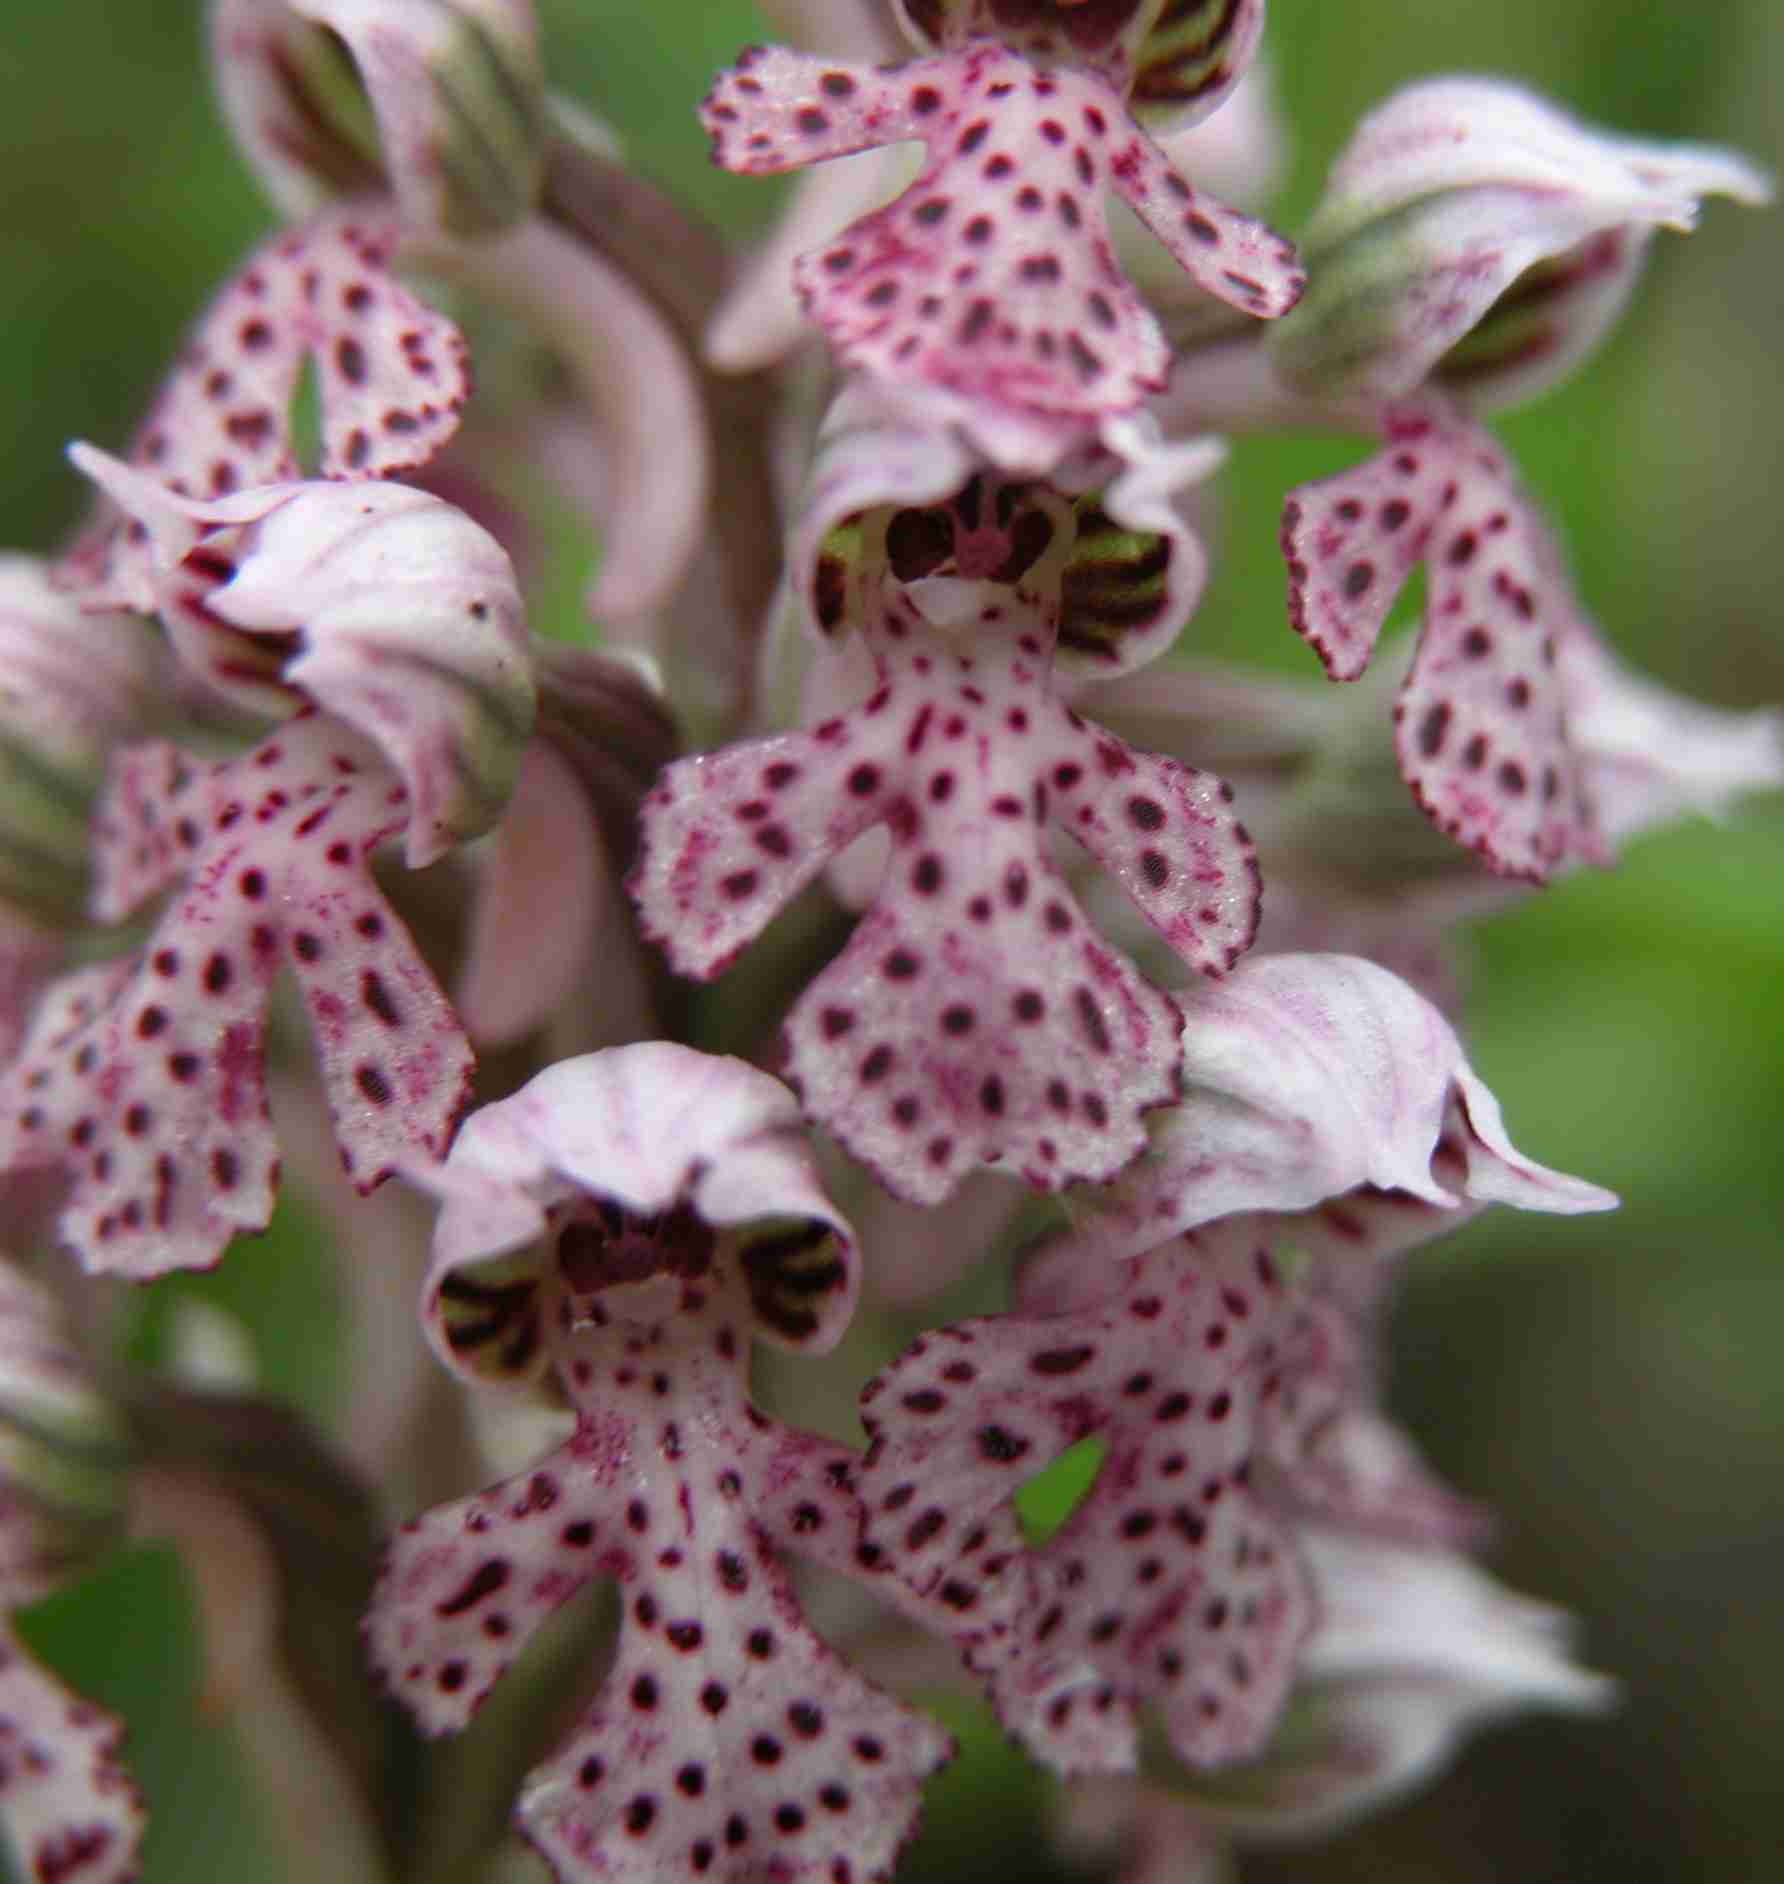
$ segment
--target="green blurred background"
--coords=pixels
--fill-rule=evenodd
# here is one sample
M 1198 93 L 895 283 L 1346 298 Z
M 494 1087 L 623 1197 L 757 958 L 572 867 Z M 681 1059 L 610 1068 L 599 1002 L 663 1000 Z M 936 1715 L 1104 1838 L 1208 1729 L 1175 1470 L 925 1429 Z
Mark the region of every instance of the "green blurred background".
M 1774 800 L 1719 828 L 1700 824 L 1642 844 L 1615 875 L 1579 877 L 1481 928 L 1470 1037 L 1524 1147 L 1622 1192 L 1622 1213 L 1572 1222 L 1490 1221 L 1425 1258 L 1396 1323 L 1396 1399 L 1438 1465 L 1504 1514 L 1495 1566 L 1507 1580 L 1579 1613 L 1588 1658 L 1623 1681 L 1625 1704 L 1609 1721 L 1523 1723 L 1494 1732 L 1423 1798 L 1313 1852 L 1246 1858 L 1247 1879 L 1639 1880 L 1784 1877 L 1784 1362 L 1784 1063 L 1784 814 Z M 268 220 L 206 97 L 198 0 L 10 0 L 0 41 L 0 526 L 9 544 L 48 548 L 80 503 L 60 450 L 71 435 L 120 446 L 186 320 Z M 1784 700 L 1784 644 L 1775 621 L 1784 472 L 1783 259 L 1776 220 L 1716 205 L 1689 244 L 1663 235 L 1631 316 L 1577 380 L 1503 427 L 1527 475 L 1565 531 L 1585 600 L 1618 648 L 1670 685 L 1737 706 Z M 1583 115 L 1645 135 L 1729 141 L 1775 166 L 1784 150 L 1784 8 L 1759 0 L 1660 10 L 1644 0 L 1273 0 L 1270 42 L 1294 138 L 1294 171 L 1277 219 L 1291 231 L 1355 118 L 1400 81 L 1442 70 L 1498 71 L 1539 85 Z M 277 1877 L 231 1737 L 200 1701 L 191 1608 L 170 1558 L 144 1550 L 30 1622 L 31 1634 L 86 1691 L 131 1717 L 132 1754 L 158 1808 L 147 1880 Z M 621 129 L 638 163 L 735 228 L 760 226 L 774 191 L 709 172 L 691 108 L 713 69 L 762 29 L 747 4 L 542 0 L 555 80 Z M 1284 626 L 1275 533 L 1281 490 L 1355 456 L 1329 443 L 1266 441 L 1236 451 L 1220 578 L 1190 638 L 1200 648 L 1307 673 L 1312 659 Z M 217 1278 L 173 1285 L 227 1306 L 255 1336 L 266 1381 L 326 1418 L 340 1385 L 338 1318 L 327 1270 L 298 1232 L 239 1250 Z M 911 1876 L 1033 1875 L 1036 1783 L 977 1731 L 970 1759 L 941 1786 Z

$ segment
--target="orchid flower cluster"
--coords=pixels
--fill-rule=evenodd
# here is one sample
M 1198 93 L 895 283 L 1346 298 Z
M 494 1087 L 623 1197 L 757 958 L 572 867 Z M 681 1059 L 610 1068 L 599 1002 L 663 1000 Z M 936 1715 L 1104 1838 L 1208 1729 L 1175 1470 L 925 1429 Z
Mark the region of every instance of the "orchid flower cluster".
M 560 1880 L 888 1878 L 953 1743 L 912 1689 L 975 1693 L 1059 1789 L 1058 1838 L 1131 1879 L 1217 1877 L 1248 1838 L 1314 1835 L 1420 1782 L 1476 1723 L 1514 1708 L 1599 1706 L 1609 1686 L 1570 1659 L 1565 1621 L 1481 1569 L 1482 1514 L 1431 1472 L 1381 1403 L 1383 1321 L 1410 1253 L 1486 1209 L 1597 1212 L 1615 1199 L 1518 1151 L 1460 1042 L 1452 927 L 1678 816 L 1784 783 L 1779 720 L 1679 700 L 1622 667 L 1576 597 L 1558 541 L 1485 416 L 1547 389 L 1592 349 L 1633 293 L 1653 233 L 1769 186 L 1738 156 L 1614 137 L 1505 82 L 1465 77 L 1414 84 L 1362 122 L 1295 240 L 1256 220 L 1278 134 L 1259 50 L 1264 0 L 780 0 L 781 43 L 741 51 L 698 107 L 717 164 L 797 177 L 778 227 L 748 255 L 697 225 L 545 80 L 527 0 L 210 0 L 219 102 L 283 223 L 215 294 L 135 431 L 70 448 L 96 503 L 76 542 L 0 565 L 7 838 L 0 850 L 0 1158 L 19 1268 L 0 1273 L 0 1544 L 6 1614 L 83 1572 L 127 1520 L 205 1543 L 188 1491 L 240 1453 L 237 1397 L 119 1380 L 97 1281 L 210 1268 L 271 1221 L 286 1170 L 325 1211 L 351 1301 L 420 1286 L 419 1326 L 381 1323 L 394 1399 L 336 1463 L 390 1534 L 363 1596 L 363 1674 L 434 1737 L 495 1706 L 526 1757 L 513 1822 Z M 133 1876 L 145 1823 L 120 1728 L 31 1659 L 8 1627 L 0 1659 L 0 1810 L 24 1876 L 84 1884 Z M 1286 617 L 1326 673 L 1299 685 L 1195 659 L 1217 433 L 1260 427 L 1354 433 L 1354 467 L 1283 496 Z M 565 514 L 600 554 L 581 638 L 540 634 L 535 599 Z M 343 1823 L 383 1819 L 320 1720 Z M 368 1829 L 354 1861 L 370 1877 L 422 1876 L 398 1839 Z M 591 1583 L 617 1599 L 576 1638 L 540 1630 Z M 1423 629 L 1378 649 L 1394 599 L 1423 570 Z M 449 1386 L 473 1407 L 472 1437 L 416 1412 Z M 553 1656 L 564 1701 L 528 1704 Z

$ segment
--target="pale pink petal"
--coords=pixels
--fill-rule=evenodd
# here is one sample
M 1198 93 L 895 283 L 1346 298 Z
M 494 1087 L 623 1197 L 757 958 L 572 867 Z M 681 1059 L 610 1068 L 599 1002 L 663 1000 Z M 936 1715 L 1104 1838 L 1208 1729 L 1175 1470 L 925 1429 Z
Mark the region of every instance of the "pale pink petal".
M 1301 1533 L 1321 1612 L 1304 1650 L 1297 1707 L 1302 1728 L 1226 1788 L 1216 1781 L 1201 1801 L 1207 1818 L 1237 1836 L 1322 1837 L 1422 1785 L 1451 1758 L 1464 1737 L 1510 1712 L 1539 1708 L 1573 1713 L 1602 1711 L 1614 1698 L 1612 1683 L 1581 1668 L 1568 1654 L 1571 1627 L 1561 1612 L 1508 1591 L 1456 1552 L 1411 1549 L 1315 1524 Z
M 1641 142 L 1598 132 L 1515 84 L 1480 78 L 1439 78 L 1408 86 L 1366 119 L 1334 168 L 1305 238 L 1315 285 L 1293 324 L 1270 343 L 1286 373 L 1310 387 L 1391 399 L 1435 378 L 1476 403 L 1528 393 L 1555 380 L 1589 349 L 1627 297 L 1654 227 L 1692 228 L 1701 196 L 1719 193 L 1753 205 L 1768 200 L 1770 182 L 1756 167 L 1729 153 L 1701 146 Z M 1444 357 L 1479 325 L 1480 331 L 1450 360 Z
M 78 1696 L 27 1657 L 9 1630 L 0 1631 L 0 1819 L 22 1875 L 51 1884 L 126 1884 L 137 1875 L 146 1820 L 143 1799 L 119 1757 L 124 1724 Z
M 860 1482 L 869 1513 L 867 1534 L 988 1682 L 1003 1722 L 1035 1756 L 1062 1773 L 1133 1769 L 1136 1707 L 1152 1702 L 1179 1757 L 1206 1766 L 1253 1753 L 1275 1725 L 1313 1612 L 1290 1536 L 1252 1489 L 1254 1462 L 1272 1443 L 1285 1381 L 1302 1362 L 1293 1340 L 1295 1308 L 1255 1224 L 1243 1223 L 1164 1247 L 1132 1266 L 1114 1297 L 1062 1313 L 969 1321 L 925 1336 L 863 1393 L 863 1416 L 873 1443 Z M 1095 1433 L 1107 1448 L 1096 1484 L 1058 1533 L 1037 1551 L 1026 1547 L 1009 1500 L 1022 1483 L 1067 1447 Z
M 1784 716 L 1775 708 L 1743 713 L 1710 706 L 1670 692 L 1620 665 L 1593 637 L 1577 632 L 1561 642 L 1560 657 L 1570 740 L 1580 756 L 1588 792 L 1607 842 L 1614 845 L 1645 830 L 1693 815 L 1724 816 L 1743 795 L 1784 787 Z
M 278 1171 L 264 1088 L 264 1013 L 273 980 L 286 964 L 295 972 L 316 1043 L 345 1168 L 367 1190 L 399 1164 L 440 1158 L 466 1094 L 471 1056 L 451 1010 L 368 870 L 371 855 L 406 827 L 407 795 L 369 747 L 340 724 L 306 714 L 242 758 L 205 765 L 164 744 L 136 748 L 119 763 L 99 834 L 97 913 L 114 922 L 163 887 L 180 885 L 140 956 L 77 973 L 46 997 L 21 1057 L 2 1084 L 5 1168 L 55 1163 L 74 1179 L 59 1231 L 90 1269 L 144 1276 L 216 1263 L 236 1230 L 265 1227 Z
M 1518 1154 L 1505 1136 L 1496 1102 L 1467 1065 L 1460 1042 L 1437 1009 L 1387 971 L 1356 957 L 1287 955 L 1251 958 L 1223 983 L 1184 990 L 1185 1099 L 1154 1127 L 1152 1150 L 1106 1191 L 1086 1194 L 1086 1238 L 1107 1258 L 1136 1253 L 1183 1229 L 1246 1211 L 1305 1211 L 1364 1186 L 1401 1193 L 1447 1215 L 1466 1197 L 1564 1213 L 1610 1208 L 1616 1200 L 1598 1188 L 1547 1170 Z M 1433 1167 L 1453 1102 L 1466 1117 L 1465 1166 Z
M 602 900 L 618 892 L 600 834 L 576 775 L 546 742 L 529 745 L 508 808 L 482 859 L 454 1002 L 471 1041 L 480 1047 L 514 1044 L 536 1030 L 573 991 L 589 963 Z
M 1106 186 L 1126 197 L 1204 287 L 1247 312 L 1270 317 L 1292 305 L 1301 285 L 1288 245 L 1247 219 L 1199 197 L 1130 118 L 1118 93 L 1090 74 L 1073 70 L 1041 72 L 989 40 L 939 58 L 889 70 L 848 66 L 780 49 L 756 49 L 719 81 L 703 109 L 717 161 L 747 174 L 776 172 L 902 140 L 921 140 L 929 153 L 923 172 L 902 196 L 801 259 L 795 275 L 802 299 L 847 364 L 891 382 L 937 387 L 960 401 L 959 418 L 970 430 L 1012 409 L 1094 429 L 1107 416 L 1132 410 L 1164 384 L 1169 357 L 1159 329 L 1113 261 L 1100 198 Z M 995 455 L 995 430 L 975 434 Z
M 820 1184 L 792 1097 L 779 1082 L 739 1060 L 705 1055 L 670 1042 L 648 1042 L 585 1055 L 549 1068 L 508 1099 L 480 1109 L 464 1123 L 444 1170 L 410 1174 L 439 1193 L 443 1204 L 424 1303 L 425 1330 L 444 1362 L 469 1379 L 535 1379 L 546 1360 L 548 1294 L 535 1246 L 594 1200 L 604 1235 L 624 1242 L 645 1234 L 627 1226 L 690 1210 L 707 1231 L 726 1233 L 726 1247 L 750 1280 L 756 1335 L 784 1346 L 822 1351 L 838 1341 L 852 1313 L 859 1281 L 853 1235 Z
M 1387 611 L 1414 565 L 1426 564 L 1428 584 L 1423 637 L 1395 714 L 1400 762 L 1417 801 L 1442 831 L 1476 851 L 1498 874 L 1540 881 L 1569 857 L 1604 860 L 1577 748 L 1569 740 L 1559 648 L 1581 628 L 1556 548 L 1494 441 L 1474 428 L 1409 414 L 1394 423 L 1388 448 L 1358 468 L 1291 493 L 1284 510 L 1282 538 L 1290 571 L 1290 618 L 1338 679 L 1362 672 Z
M 455 843 L 486 830 L 500 813 L 535 720 L 535 682 L 518 582 L 496 539 L 446 502 L 410 486 L 319 481 L 272 485 L 204 503 L 161 492 L 146 475 L 79 443 L 69 454 L 132 517 L 141 517 L 155 538 L 157 604 L 182 661 L 238 706 L 282 716 L 307 700 L 379 745 L 408 790 L 411 814 L 405 849 L 411 868 L 435 862 Z
M 882 1877 L 914 1824 L 920 1784 L 948 1754 L 947 1736 L 855 1675 L 808 1629 L 780 1554 L 789 1548 L 878 1583 L 884 1578 L 857 1563 L 852 1453 L 769 1421 L 747 1399 L 751 1305 L 739 1275 L 719 1256 L 653 1321 L 609 1320 L 598 1296 L 586 1299 L 592 1319 L 555 1337 L 558 1363 L 579 1413 L 576 1437 L 528 1475 L 413 1522 L 395 1544 L 367 1624 L 374 1666 L 434 1734 L 461 1727 L 539 1622 L 593 1575 L 621 1583 L 623 1624 L 612 1672 L 561 1748 L 527 1780 L 518 1820 L 563 1878 L 659 1878 L 670 1865 L 716 1876 L 834 1877 L 836 1862 Z
M 469 390 L 468 356 L 459 330 L 410 294 L 389 271 L 399 235 L 388 210 L 362 206 L 331 212 L 275 237 L 251 258 L 202 316 L 131 447 L 129 458 L 176 494 L 202 500 L 299 477 L 291 406 L 306 366 L 313 367 L 320 404 L 322 477 L 377 478 L 425 464 L 451 437 Z M 70 559 L 74 572 L 99 584 L 94 599 L 154 612 L 153 564 L 142 528 L 107 517 Z
M 707 529 L 712 472 L 708 425 L 692 364 L 663 315 L 615 266 L 540 217 L 495 240 L 473 244 L 424 243 L 417 253 L 484 300 L 518 315 L 564 364 L 604 458 L 604 511 L 595 519 L 602 557 L 587 606 L 597 619 L 635 620 L 661 607 L 679 585 Z
M 210 9 L 211 60 L 221 104 L 239 145 L 274 200 L 290 215 L 306 214 L 335 194 L 378 187 L 378 168 L 358 151 L 345 125 L 331 122 L 331 94 L 356 83 L 376 117 L 383 168 L 407 218 L 418 227 L 483 233 L 523 212 L 538 181 L 542 143 L 542 78 L 531 9 L 526 0 L 457 0 L 449 7 L 404 0 L 219 0 Z
M 1082 837 L 1184 959 L 1211 974 L 1232 964 L 1253 933 L 1256 896 L 1249 844 L 1211 778 L 1132 751 L 1066 709 L 1049 685 L 1049 637 L 1018 587 L 920 573 L 972 538 L 962 520 L 911 510 L 891 522 L 892 561 L 922 605 L 941 615 L 963 606 L 977 619 L 971 648 L 894 595 L 871 634 L 881 685 L 853 715 L 671 766 L 645 808 L 645 850 L 632 886 L 645 926 L 683 973 L 713 977 L 834 854 L 877 823 L 890 827 L 893 853 L 879 897 L 848 944 L 788 1017 L 789 1070 L 808 1107 L 898 1193 L 914 1201 L 939 1201 L 976 1162 L 1006 1162 L 1042 1188 L 1116 1172 L 1142 1144 L 1141 1114 L 1174 1094 L 1173 1007 L 1088 930 L 1051 858 L 1045 831 L 1054 822 Z M 1026 542 L 1019 517 L 998 540 Z

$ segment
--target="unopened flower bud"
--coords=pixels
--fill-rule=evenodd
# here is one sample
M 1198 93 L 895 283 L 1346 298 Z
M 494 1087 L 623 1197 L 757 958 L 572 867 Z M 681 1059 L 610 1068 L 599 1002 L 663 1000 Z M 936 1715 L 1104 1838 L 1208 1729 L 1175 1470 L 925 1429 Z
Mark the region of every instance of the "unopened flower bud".
M 479 237 L 508 227 L 530 212 L 542 178 L 545 118 L 542 73 L 530 0 L 215 0 L 211 10 L 212 52 L 224 111 L 270 195 L 289 213 L 304 214 L 337 195 L 388 183 L 415 227 L 428 234 Z
M 383 483 L 298 482 L 262 487 L 203 504 L 181 499 L 93 448 L 76 445 L 70 455 L 156 538 L 160 611 L 180 657 L 236 703 L 260 712 L 290 713 L 309 701 L 346 721 L 378 745 L 411 793 L 406 855 L 411 868 L 435 861 L 450 845 L 488 830 L 501 813 L 535 720 L 535 688 L 519 590 L 510 561 L 494 538 L 450 505 L 412 487 Z
M 1609 135 L 1576 122 L 1520 87 L 1483 79 L 1451 78 L 1417 84 L 1398 93 L 1365 121 L 1336 165 L 1302 243 L 1311 283 L 1299 306 L 1267 338 L 1283 376 L 1323 399 L 1396 399 L 1433 380 L 1480 409 L 1531 396 L 1561 378 L 1589 352 L 1626 303 L 1654 228 L 1692 229 L 1701 197 L 1719 193 L 1751 205 L 1766 201 L 1771 187 L 1763 173 L 1732 152 L 1690 144 L 1660 145 Z
M 24 555 L 0 555 L 0 900 L 30 919 L 56 926 L 77 920 L 86 905 L 87 818 L 112 746 L 140 725 L 152 696 L 156 649 L 153 637 L 130 616 L 84 612 L 73 598 L 53 588 L 44 565 Z

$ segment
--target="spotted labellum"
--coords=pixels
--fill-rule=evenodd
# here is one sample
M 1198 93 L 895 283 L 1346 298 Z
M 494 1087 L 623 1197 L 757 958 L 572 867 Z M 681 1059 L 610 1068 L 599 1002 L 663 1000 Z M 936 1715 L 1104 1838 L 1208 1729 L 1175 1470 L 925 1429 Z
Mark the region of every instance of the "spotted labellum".
M 428 1328 L 442 1356 L 468 1377 L 519 1382 L 552 1374 L 577 1414 L 575 1435 L 529 1473 L 413 1521 L 395 1542 L 367 1624 L 372 1662 L 431 1734 L 461 1728 L 543 1619 L 596 1576 L 620 1584 L 624 1616 L 612 1671 L 561 1747 L 527 1780 L 518 1821 L 563 1879 L 692 1877 L 883 1878 L 914 1822 L 920 1784 L 948 1754 L 946 1735 L 854 1674 L 804 1622 L 781 1553 L 790 1551 L 876 1584 L 885 1580 L 857 1555 L 856 1454 L 767 1418 L 749 1400 L 751 1342 L 819 1351 L 839 1339 L 855 1299 L 856 1257 L 850 1232 L 819 1190 L 786 1089 L 743 1064 L 654 1043 L 566 1061 L 468 1122 L 445 1169 L 429 1181 L 444 1197 L 428 1294 Z
M 1414 567 L 1425 564 L 1428 583 L 1423 635 L 1394 711 L 1399 762 L 1419 805 L 1445 833 L 1474 850 L 1499 874 L 1541 882 L 1567 860 L 1607 860 L 1579 753 L 1568 737 L 1562 647 L 1592 633 L 1579 616 L 1557 549 L 1494 440 L 1476 426 L 1420 412 L 1389 421 L 1387 448 L 1361 466 L 1291 493 L 1283 512 L 1282 540 L 1290 574 L 1290 616 L 1336 679 L 1354 678 L 1366 665 L 1392 602 Z
M 362 205 L 326 212 L 271 239 L 230 281 L 201 318 L 130 447 L 129 460 L 174 494 L 198 500 L 225 497 L 244 488 L 289 482 L 303 475 L 293 428 L 293 404 L 305 369 L 313 370 L 320 411 L 320 475 L 333 478 L 375 478 L 424 465 L 452 435 L 469 389 L 468 355 L 457 327 L 419 302 L 390 272 L 401 230 L 388 211 Z M 75 549 L 68 572 L 96 600 L 151 613 L 156 608 L 153 553 L 146 524 L 108 512 Z
M 1113 260 L 1100 199 L 1113 187 L 1201 287 L 1249 315 L 1274 319 L 1292 306 L 1303 285 L 1291 246 L 1256 222 L 1196 192 L 1130 116 L 1122 95 L 1094 73 L 1062 67 L 1037 68 L 993 40 L 974 39 L 937 58 L 890 69 L 840 64 L 779 48 L 755 49 L 717 83 L 703 110 L 717 161 L 744 174 L 769 174 L 899 141 L 922 141 L 928 160 L 910 189 L 796 264 L 800 297 L 843 363 L 891 384 L 923 388 L 997 462 L 1011 469 L 1045 472 L 1072 446 L 1163 387 L 1170 359 L 1158 326 Z
M 922 1338 L 862 1396 L 872 1446 L 861 1479 L 868 1533 L 985 1680 L 1004 1725 L 1037 1757 L 1063 1774 L 1131 1770 L 1138 1756 L 1136 1709 L 1155 1704 L 1176 1754 L 1197 1765 L 1218 1765 L 1254 1752 L 1273 1727 L 1312 1617 L 1305 1575 L 1263 1481 L 1304 1443 L 1298 1425 L 1324 1416 L 1325 1399 L 1298 1391 L 1331 1357 L 1273 1256 L 1268 1220 L 1237 1219 L 1162 1246 L 1113 1278 L 1057 1251 L 1024 1288 L 1012 1315 L 951 1325 Z M 1105 1448 L 1097 1483 L 1058 1533 L 1037 1551 L 1027 1547 L 1011 1500 L 1025 1481 L 1072 1445 L 1095 1436 Z
M 71 973 L 44 995 L 19 1056 L 0 1082 L 0 1170 L 52 1165 L 72 1181 L 59 1232 L 88 1268 L 142 1278 L 217 1262 L 235 1232 L 266 1227 L 280 1166 L 264 1088 L 265 1013 L 275 979 L 288 968 L 296 977 L 318 1053 L 344 1167 L 367 1190 L 403 1161 L 441 1157 L 466 1096 L 472 1055 L 455 1015 L 369 870 L 372 855 L 405 832 L 409 793 L 369 744 L 343 724 L 309 710 L 240 758 L 203 764 L 163 741 L 132 749 L 116 766 L 96 845 L 96 913 L 115 922 L 166 891 L 174 892 L 141 952 Z
M 1144 1113 L 1176 1095 L 1176 1008 L 1089 929 L 1051 858 L 1046 831 L 1062 826 L 1105 867 L 1184 961 L 1209 974 L 1224 972 L 1250 942 L 1259 897 L 1249 841 L 1218 780 L 1128 746 L 1083 720 L 1056 696 L 1050 672 L 1058 618 L 1057 568 L 1067 540 L 1058 503 L 1047 494 L 972 486 L 952 508 L 879 516 L 891 572 L 861 630 L 875 662 L 877 689 L 852 713 L 669 767 L 644 808 L 644 853 L 632 885 L 646 927 L 683 974 L 715 976 L 836 853 L 874 826 L 889 828 L 893 850 L 879 894 L 840 955 L 800 998 L 787 1020 L 787 1069 L 810 1111 L 904 1198 L 938 1201 L 977 1163 L 1003 1163 L 1040 1188 L 1113 1175 L 1142 1146 Z M 970 574 L 926 576 L 945 557 Z

